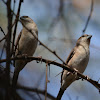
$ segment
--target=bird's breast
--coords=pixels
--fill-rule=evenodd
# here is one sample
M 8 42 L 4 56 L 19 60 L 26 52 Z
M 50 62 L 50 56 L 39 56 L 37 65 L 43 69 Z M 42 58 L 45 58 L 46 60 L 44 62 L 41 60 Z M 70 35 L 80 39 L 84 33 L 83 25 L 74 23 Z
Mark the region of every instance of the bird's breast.
M 22 54 L 27 54 L 28 56 L 32 56 L 34 53 L 37 46 L 37 41 L 34 36 L 30 33 L 26 33 L 28 34 L 22 34 L 21 38 L 19 42 L 19 52 L 20 50 Z
M 89 49 L 81 47 L 79 47 L 75 52 L 74 56 L 72 58 L 69 62 L 68 65 L 72 67 L 77 69 L 79 72 L 83 73 L 85 70 L 87 66 L 89 59 Z

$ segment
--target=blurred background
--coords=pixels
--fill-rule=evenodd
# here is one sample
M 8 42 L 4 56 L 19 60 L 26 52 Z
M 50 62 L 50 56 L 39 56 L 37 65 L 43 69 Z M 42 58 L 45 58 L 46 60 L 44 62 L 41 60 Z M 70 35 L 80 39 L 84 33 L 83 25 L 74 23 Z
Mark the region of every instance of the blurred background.
M 26 15 L 32 18 L 36 23 L 38 27 L 39 33 L 39 40 L 40 40 L 47 46 L 53 50 L 65 61 L 73 47 L 74 47 L 77 40 L 82 34 L 82 30 L 83 30 L 90 12 L 91 0 L 63 0 L 63 4 L 61 4 L 60 0 L 25 0 L 22 4 L 20 15 L 21 16 Z M 84 74 L 97 81 L 99 81 L 100 77 L 100 25 L 100 0 L 94 0 L 94 4 L 93 13 L 86 31 L 85 34 L 90 34 L 93 36 L 91 40 L 90 51 L 90 59 L 87 68 L 84 73 Z M 18 82 L 21 86 L 25 86 L 33 88 L 36 88 L 40 90 L 45 90 L 45 79 L 46 67 L 45 63 L 38 63 L 35 61 L 31 61 L 33 62 L 28 63 L 25 68 L 21 71 L 19 77 Z M 84 80 L 85 81 L 78 80 L 71 84 L 65 92 L 62 98 L 62 100 L 100 100 L 100 95 L 98 90 L 88 82 Z M 62 68 L 55 66 L 51 65 L 50 68 L 50 76 L 48 73 L 48 78 L 50 82 L 48 83 L 47 92 L 51 95 L 55 97 L 56 97 L 59 91 L 60 87 L 60 83 L 61 75 L 55 76 L 62 71 Z M 23 99 L 24 100 L 44 100 L 44 95 L 33 92 L 25 91 L 18 89 L 17 91 Z M 34 56 L 41 56 L 44 58 L 57 61 L 57 62 L 62 63 L 61 61 L 56 58 L 53 54 L 40 45 L 38 45 L 38 47 L 35 52 Z M 7 22 L 6 7 L 4 3 L 0 0 L 0 25 L 6 33 L 7 31 Z M 18 35 L 22 28 L 22 26 L 20 23 L 18 24 L 17 35 Z M 15 14 L 17 11 L 19 0 L 16 0 L 15 10 Z M 4 42 L 0 42 L 0 52 L 2 52 L 2 50 Z M 13 74 L 14 69 L 11 65 L 11 76 L 12 78 Z M 0 30 L 0 38 L 1 40 L 4 36 Z M 3 53 L 3 57 L 1 58 L 5 58 L 5 53 Z M 0 90 L 2 90 L 2 86 L 1 84 L 1 88 Z M 49 97 L 47 100 L 51 100 Z M 13 4 L 12 2 L 12 6 L 13 8 Z M 3 90 L 1 93 L 3 94 Z M 5 66 L 5 64 L 2 65 Z M 0 84 L 2 83 L 1 81 Z

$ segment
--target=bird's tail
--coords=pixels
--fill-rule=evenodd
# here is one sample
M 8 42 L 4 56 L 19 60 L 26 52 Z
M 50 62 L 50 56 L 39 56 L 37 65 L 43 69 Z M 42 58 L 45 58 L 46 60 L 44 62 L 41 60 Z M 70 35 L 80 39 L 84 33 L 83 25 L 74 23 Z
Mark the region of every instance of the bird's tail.
M 18 78 L 19 72 L 14 72 L 12 83 L 12 88 L 16 88 L 16 86 Z
M 61 100 L 61 98 L 65 90 L 64 90 L 60 88 L 59 92 L 57 96 L 56 100 Z

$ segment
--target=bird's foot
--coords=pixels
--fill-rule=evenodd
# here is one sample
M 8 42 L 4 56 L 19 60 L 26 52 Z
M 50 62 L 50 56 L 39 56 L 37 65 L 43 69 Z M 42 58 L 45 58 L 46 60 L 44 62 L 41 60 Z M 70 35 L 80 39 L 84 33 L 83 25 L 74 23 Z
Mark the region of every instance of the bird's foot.
M 77 74 L 78 70 L 76 68 L 72 68 L 74 69 L 73 75 L 75 75 L 76 80 L 77 78 Z
M 74 70 L 73 74 L 77 75 L 78 70 L 75 68 L 73 68 Z
M 86 77 L 87 81 L 89 78 L 87 75 Z
M 38 56 L 39 60 L 35 62 L 37 62 L 37 63 L 41 62 L 42 64 L 42 56 Z

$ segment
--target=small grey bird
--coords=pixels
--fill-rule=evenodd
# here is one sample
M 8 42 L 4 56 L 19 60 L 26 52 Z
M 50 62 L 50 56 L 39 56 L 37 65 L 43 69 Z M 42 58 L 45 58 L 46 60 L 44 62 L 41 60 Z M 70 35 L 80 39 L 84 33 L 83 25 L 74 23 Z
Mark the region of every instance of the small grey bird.
M 20 20 L 23 26 L 23 28 L 18 37 L 16 42 L 17 48 L 15 52 L 15 56 L 22 55 L 24 54 L 28 56 L 32 56 L 34 53 L 37 47 L 38 40 L 32 35 L 33 32 L 35 36 L 38 37 L 38 29 L 36 24 L 35 23 L 30 17 L 26 16 L 22 16 L 21 18 L 20 16 Z M 24 68 L 28 61 L 22 60 L 16 60 L 15 63 L 15 67 L 12 83 L 12 87 L 15 88 L 17 83 L 18 76 L 20 71 Z M 32 32 L 27 31 L 29 30 Z
M 66 65 L 68 65 L 70 67 L 74 68 L 80 72 L 81 73 L 83 73 L 85 70 L 87 66 L 89 59 L 90 52 L 89 48 L 90 42 L 92 35 L 90 35 L 84 34 L 84 35 L 80 37 L 77 41 L 76 45 L 69 55 L 66 61 Z M 62 96 L 64 92 L 67 88 L 68 87 L 70 87 L 68 86 L 72 84 L 71 83 L 75 81 L 77 78 L 76 76 L 66 70 L 63 70 L 61 77 L 61 87 L 57 96 L 57 100 L 61 100 Z

